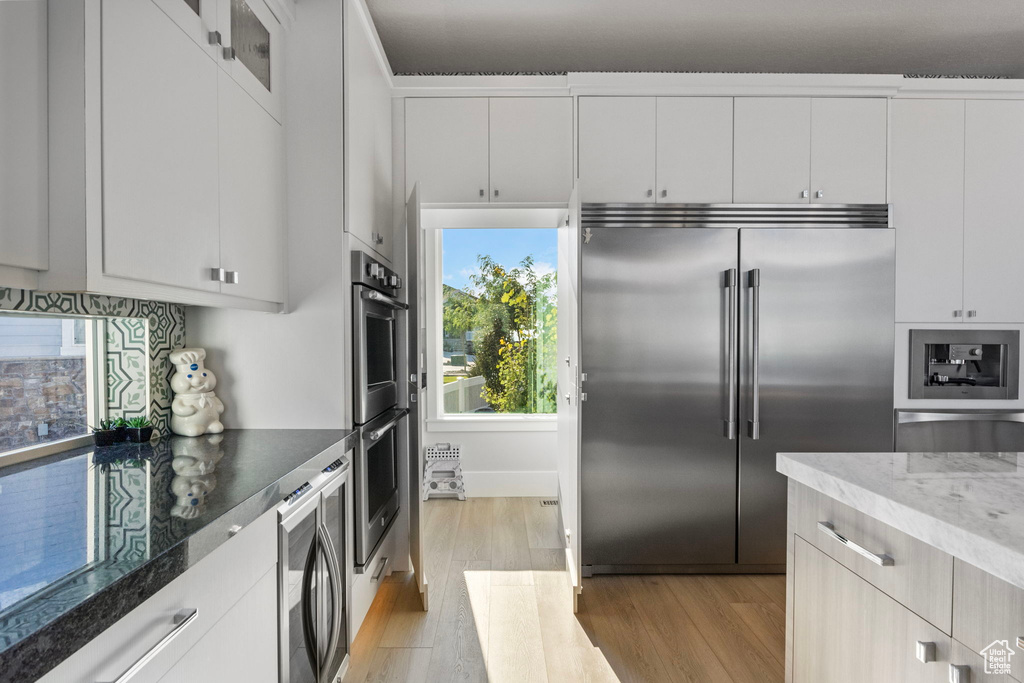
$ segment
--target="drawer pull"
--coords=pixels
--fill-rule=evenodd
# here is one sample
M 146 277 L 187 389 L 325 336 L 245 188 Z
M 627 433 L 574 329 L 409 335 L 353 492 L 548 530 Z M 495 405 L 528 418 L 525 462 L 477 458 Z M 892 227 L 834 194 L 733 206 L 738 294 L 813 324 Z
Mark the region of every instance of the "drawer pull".
M 879 566 L 894 566 L 894 561 L 891 556 L 884 554 L 875 554 L 837 533 L 834 527 L 830 522 L 824 521 L 820 521 L 817 525 L 819 530 L 827 535 L 831 538 L 839 542 Z
M 372 577 L 372 582 L 379 582 L 389 564 L 389 557 L 383 557 L 380 561 L 378 565 L 378 570 Z
M 928 663 L 936 661 L 936 645 L 934 642 L 916 641 L 916 659 L 922 663 Z
M 137 674 L 172 641 L 177 637 L 191 624 L 198 618 L 198 608 L 189 611 L 182 611 L 175 615 L 174 620 L 175 628 L 163 638 L 112 683 L 126 683 Z
M 969 666 L 963 665 L 959 665 L 949 664 L 949 683 L 970 683 L 971 677 L 971 671 Z

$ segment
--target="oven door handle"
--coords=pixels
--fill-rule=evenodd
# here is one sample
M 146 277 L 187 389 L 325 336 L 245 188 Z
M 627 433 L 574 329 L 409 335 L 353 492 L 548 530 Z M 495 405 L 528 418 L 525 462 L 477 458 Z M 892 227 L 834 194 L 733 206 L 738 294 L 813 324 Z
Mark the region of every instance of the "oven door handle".
M 400 310 L 406 310 L 410 307 L 404 303 L 375 290 L 364 289 L 361 293 L 361 298 L 379 303 L 393 309 Z
M 398 414 L 382 427 L 369 433 L 369 437 L 371 441 L 377 441 L 389 431 L 396 426 L 398 422 L 408 414 L 408 409 L 401 409 Z

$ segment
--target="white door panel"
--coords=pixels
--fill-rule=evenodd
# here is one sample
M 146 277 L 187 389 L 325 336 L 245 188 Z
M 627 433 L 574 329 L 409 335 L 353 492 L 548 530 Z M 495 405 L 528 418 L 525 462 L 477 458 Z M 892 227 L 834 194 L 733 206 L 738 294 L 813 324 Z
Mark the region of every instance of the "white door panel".
M 886 202 L 887 140 L 887 101 L 882 98 L 814 98 L 811 103 L 811 203 L 881 204 Z
M 657 105 L 657 201 L 671 203 L 730 203 L 733 197 L 733 97 L 658 97 Z
M 810 194 L 810 155 L 811 101 L 807 98 L 780 98 L 746 97 L 735 99 L 734 124 L 734 179 L 733 200 L 738 203 L 808 203 Z
M 656 159 L 656 97 L 580 97 L 578 107 L 579 164 L 578 173 L 582 190 L 581 201 L 610 203 L 629 202 L 654 202 Z
M 564 202 L 572 188 L 573 144 L 573 107 L 571 98 L 556 97 L 544 98 L 495 97 L 489 99 L 490 202 Z
M 428 203 L 454 203 L 487 202 L 489 160 L 488 155 L 488 114 L 489 106 L 487 98 L 408 98 L 406 102 L 406 187 L 410 188 L 419 183 L 421 202 Z

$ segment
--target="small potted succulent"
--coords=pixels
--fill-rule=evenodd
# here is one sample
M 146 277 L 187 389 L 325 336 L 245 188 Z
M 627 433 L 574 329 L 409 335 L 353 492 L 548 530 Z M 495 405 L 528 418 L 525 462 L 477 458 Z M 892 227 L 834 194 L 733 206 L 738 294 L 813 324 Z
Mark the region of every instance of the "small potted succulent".
M 136 416 L 128 419 L 126 423 L 127 429 L 128 440 L 135 443 L 145 443 L 151 440 L 153 433 L 153 427 L 151 422 L 146 416 Z
M 97 447 L 102 447 L 111 446 L 117 443 L 124 441 L 124 433 L 123 428 L 119 429 L 118 424 L 118 420 L 108 419 L 101 419 L 97 426 L 92 426 L 91 429 L 93 434 L 94 442 Z
M 112 419 L 113 427 L 116 433 L 115 442 L 123 442 L 127 440 L 127 422 L 121 417 Z

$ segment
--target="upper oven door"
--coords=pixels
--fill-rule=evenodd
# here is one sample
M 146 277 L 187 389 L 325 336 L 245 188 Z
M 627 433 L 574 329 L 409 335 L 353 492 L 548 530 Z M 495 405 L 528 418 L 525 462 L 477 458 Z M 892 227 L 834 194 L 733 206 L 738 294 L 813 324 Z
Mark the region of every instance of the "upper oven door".
M 405 304 L 363 285 L 355 284 L 353 288 L 353 350 L 354 421 L 361 426 L 397 403 L 397 313 L 405 309 Z

